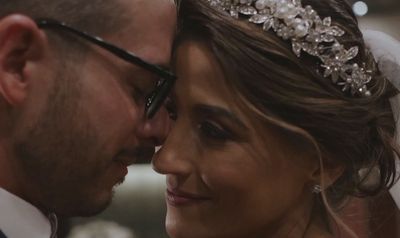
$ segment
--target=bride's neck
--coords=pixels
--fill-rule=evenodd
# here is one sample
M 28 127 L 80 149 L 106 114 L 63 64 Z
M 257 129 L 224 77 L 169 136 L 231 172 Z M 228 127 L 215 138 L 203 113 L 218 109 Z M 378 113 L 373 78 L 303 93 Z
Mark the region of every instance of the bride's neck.
M 266 237 L 271 238 L 328 238 L 330 237 L 323 213 L 317 204 L 316 199 L 311 198 L 307 198 L 302 201 L 298 202 L 297 206 L 290 209 L 279 222 L 271 227 L 276 227 L 276 229 L 270 231 Z

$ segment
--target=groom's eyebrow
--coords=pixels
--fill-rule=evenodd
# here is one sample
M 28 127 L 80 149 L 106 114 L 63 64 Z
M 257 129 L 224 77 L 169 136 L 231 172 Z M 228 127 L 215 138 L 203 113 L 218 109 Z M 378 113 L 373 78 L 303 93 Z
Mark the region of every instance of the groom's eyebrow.
M 196 114 L 201 115 L 207 115 L 216 117 L 221 117 L 226 118 L 234 123 L 243 129 L 248 129 L 248 127 L 232 112 L 222 107 L 210 105 L 202 104 L 196 104 L 194 108 Z

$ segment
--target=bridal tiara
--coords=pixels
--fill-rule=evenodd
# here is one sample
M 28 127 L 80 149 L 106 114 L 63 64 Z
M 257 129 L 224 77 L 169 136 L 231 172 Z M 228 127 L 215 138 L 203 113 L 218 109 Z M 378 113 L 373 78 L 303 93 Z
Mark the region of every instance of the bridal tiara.
M 341 87 L 343 92 L 350 91 L 351 95 L 364 96 L 370 96 L 371 94 L 367 87 L 372 78 L 372 71 L 366 69 L 365 63 L 361 65 L 349 62 L 358 55 L 359 51 L 358 46 L 351 47 L 347 50 L 344 45 L 339 42 L 338 38 L 344 35 L 345 31 L 339 27 L 331 24 L 332 22 L 331 17 L 326 17 L 322 19 L 312 7 L 308 5 L 303 8 L 301 0 L 206 0 L 213 8 L 227 12 L 233 17 L 237 19 L 241 16 L 247 17 L 249 22 L 262 26 L 263 31 L 268 31 L 272 29 L 280 38 L 291 41 L 293 53 L 298 57 L 301 57 L 301 53 L 304 52 L 319 59 L 322 63 L 323 77 L 331 79 L 333 83 Z

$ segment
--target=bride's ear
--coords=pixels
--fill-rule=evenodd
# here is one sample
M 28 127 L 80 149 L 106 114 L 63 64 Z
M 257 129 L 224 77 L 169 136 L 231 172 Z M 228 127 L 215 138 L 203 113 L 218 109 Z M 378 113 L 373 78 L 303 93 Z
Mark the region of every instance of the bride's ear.
M 320 161 L 318 166 L 316 167 L 312 173 L 311 178 L 312 182 L 317 185 L 321 186 L 321 189 L 324 190 L 328 188 L 334 184 L 343 174 L 345 170 L 345 166 L 340 164 L 325 163 L 322 160 L 322 164 Z

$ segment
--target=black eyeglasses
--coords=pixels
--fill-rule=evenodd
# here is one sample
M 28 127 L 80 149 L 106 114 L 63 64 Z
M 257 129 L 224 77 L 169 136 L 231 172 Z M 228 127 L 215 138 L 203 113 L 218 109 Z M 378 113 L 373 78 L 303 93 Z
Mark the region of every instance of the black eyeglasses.
M 160 67 L 160 66 L 149 63 L 130 52 L 105 41 L 101 37 L 93 36 L 83 31 L 81 31 L 71 27 L 64 23 L 51 19 L 41 18 L 43 19 L 37 19 L 36 23 L 39 28 L 53 28 L 66 31 L 72 33 L 77 36 L 90 42 L 106 50 L 125 61 L 134 64 L 143 68 L 159 76 L 161 79 L 152 93 L 146 97 L 145 114 L 147 118 L 152 118 L 162 105 L 165 100 L 170 92 L 176 80 L 176 76 L 172 73 Z

